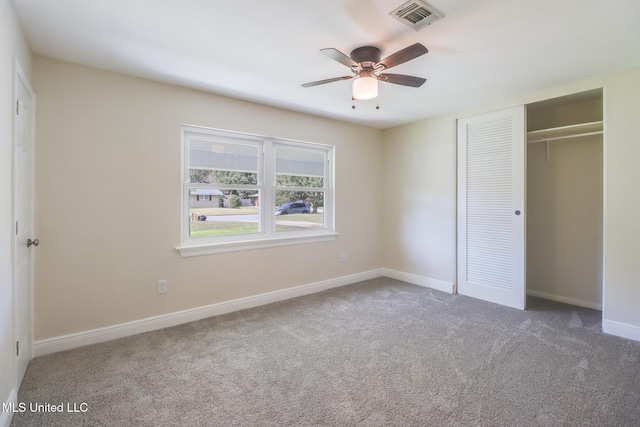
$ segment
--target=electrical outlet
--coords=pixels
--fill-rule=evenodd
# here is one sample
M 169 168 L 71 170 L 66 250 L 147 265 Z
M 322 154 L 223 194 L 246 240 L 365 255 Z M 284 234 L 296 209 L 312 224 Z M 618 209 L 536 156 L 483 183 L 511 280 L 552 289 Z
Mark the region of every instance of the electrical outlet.
M 157 293 L 159 294 L 163 294 L 167 292 L 167 280 L 158 280 L 157 285 Z
M 346 256 L 346 252 L 342 252 L 340 256 L 340 260 L 342 263 L 346 262 L 347 258 Z

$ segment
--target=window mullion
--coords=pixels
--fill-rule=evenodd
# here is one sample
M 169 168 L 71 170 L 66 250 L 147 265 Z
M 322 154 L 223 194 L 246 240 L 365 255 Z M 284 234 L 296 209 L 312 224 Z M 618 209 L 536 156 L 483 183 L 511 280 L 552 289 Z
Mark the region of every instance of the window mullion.
M 266 235 L 273 235 L 275 231 L 274 209 L 275 203 L 274 185 L 275 181 L 275 157 L 273 148 L 273 144 L 271 140 L 264 140 L 262 153 L 263 157 L 261 164 L 263 171 L 262 178 L 261 209 L 262 227 Z

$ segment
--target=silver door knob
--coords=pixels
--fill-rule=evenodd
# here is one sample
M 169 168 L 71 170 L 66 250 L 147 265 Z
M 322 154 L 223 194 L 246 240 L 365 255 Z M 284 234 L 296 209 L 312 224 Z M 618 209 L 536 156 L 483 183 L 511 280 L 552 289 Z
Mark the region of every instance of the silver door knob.
M 28 239 L 27 243 L 27 247 L 33 246 L 32 245 L 37 247 L 39 244 L 39 240 L 37 239 L 33 239 L 35 240 Z

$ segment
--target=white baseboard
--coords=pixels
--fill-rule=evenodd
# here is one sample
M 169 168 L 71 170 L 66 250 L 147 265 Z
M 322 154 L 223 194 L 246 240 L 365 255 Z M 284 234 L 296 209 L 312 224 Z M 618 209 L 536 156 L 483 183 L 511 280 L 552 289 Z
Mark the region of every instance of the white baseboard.
M 640 342 L 640 327 L 620 322 L 609 320 L 603 320 L 602 324 L 603 332 L 608 334 L 613 335 Z
M 34 342 L 33 349 L 33 358 L 78 347 L 93 344 L 142 333 L 174 326 L 210 317 L 268 304 L 351 284 L 383 276 L 382 268 L 365 272 L 281 290 L 190 309 L 100 328 L 51 338 Z
M 563 303 L 583 307 L 598 310 L 602 310 L 602 306 L 601 304 L 588 301 L 565 297 L 550 294 L 533 290 L 527 289 L 527 295 Z
M 403 272 L 386 268 L 382 268 L 382 275 L 391 278 L 420 286 L 434 289 L 451 294 L 454 293 L 454 284 L 449 282 L 439 280 L 417 275 Z
M 13 408 L 17 407 L 17 393 L 15 388 L 12 388 L 9 395 L 8 399 L 3 403 L 3 408 L 0 408 L 0 427 L 9 427 L 11 423 L 13 415 L 13 410 L 4 411 L 3 409 Z
M 171 313 L 86 331 L 51 338 L 34 342 L 33 349 L 33 358 L 74 348 L 174 326 L 202 319 L 298 297 L 383 276 L 442 291 L 450 294 L 454 292 L 454 284 L 448 282 L 386 268 L 381 268 L 351 275 L 308 284 L 238 299 Z M 604 321 L 603 322 L 603 332 L 634 340 L 640 341 L 640 328 L 635 326 L 613 321 Z M 586 302 L 552 296 L 529 290 L 530 295 L 537 296 L 562 302 L 591 308 L 600 309 L 600 306 Z M 2 412 L 0 416 L 0 427 L 8 426 L 11 421 L 12 413 Z M 14 402 L 17 397 L 14 389 L 8 399 Z

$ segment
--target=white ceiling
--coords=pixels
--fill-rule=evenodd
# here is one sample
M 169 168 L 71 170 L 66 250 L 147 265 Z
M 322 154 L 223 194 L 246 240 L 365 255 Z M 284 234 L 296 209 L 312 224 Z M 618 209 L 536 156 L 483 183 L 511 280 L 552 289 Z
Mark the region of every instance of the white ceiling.
M 432 0 L 428 1 L 447 16 L 416 33 L 388 15 L 407 0 L 25 0 L 11 0 L 34 54 L 318 115 L 383 128 L 506 99 L 582 79 L 640 67 L 640 0 Z M 322 54 L 319 49 L 333 47 L 347 54 L 357 46 L 376 45 L 385 57 L 417 41 L 425 45 L 431 52 L 394 68 L 390 72 L 425 77 L 428 81 L 419 89 L 380 82 L 380 110 L 375 109 L 376 101 L 358 101 L 353 111 L 349 80 L 308 88 L 300 87 L 303 83 L 351 74 L 348 68 Z

